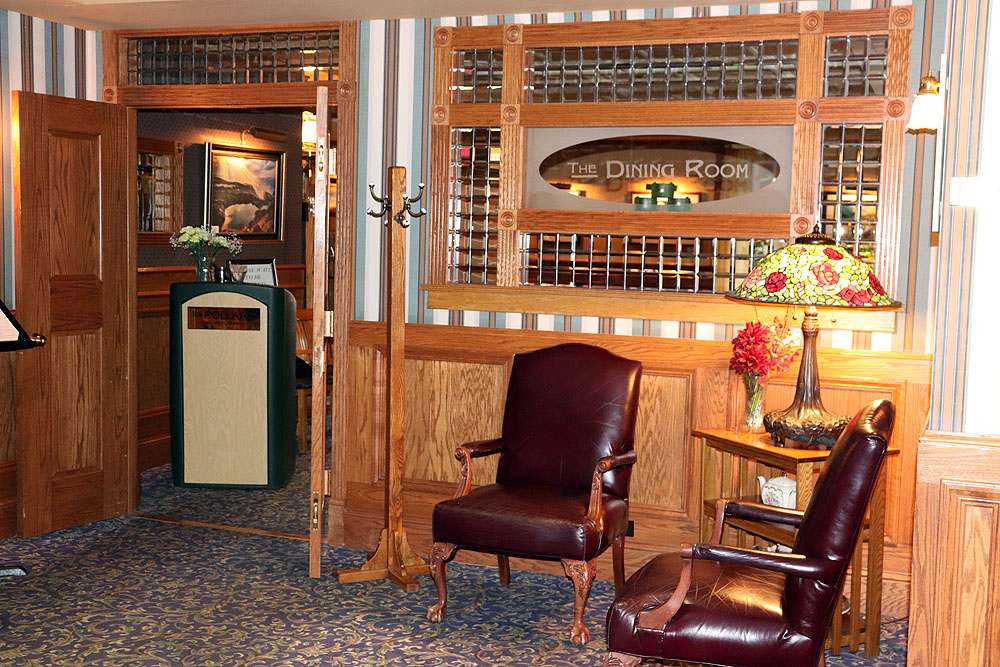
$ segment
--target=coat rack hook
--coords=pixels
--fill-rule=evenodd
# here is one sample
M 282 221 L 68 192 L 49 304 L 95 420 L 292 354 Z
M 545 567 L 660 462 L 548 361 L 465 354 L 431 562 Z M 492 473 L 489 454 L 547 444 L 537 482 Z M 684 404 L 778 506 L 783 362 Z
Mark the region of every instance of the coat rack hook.
M 374 183 L 369 183 L 369 189 L 373 198 L 381 207 L 379 211 L 376 211 L 370 208 L 366 211 L 368 215 L 377 218 L 382 218 L 389 210 L 390 199 L 387 197 L 381 197 L 376 194 L 374 189 L 375 185 Z

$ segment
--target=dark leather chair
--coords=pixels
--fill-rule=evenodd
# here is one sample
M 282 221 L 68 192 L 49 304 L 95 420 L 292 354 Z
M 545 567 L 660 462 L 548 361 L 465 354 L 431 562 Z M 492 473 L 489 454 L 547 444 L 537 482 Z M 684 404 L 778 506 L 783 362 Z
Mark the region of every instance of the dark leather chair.
M 642 365 L 595 346 L 571 343 L 514 355 L 507 392 L 501 438 L 462 444 L 455 453 L 462 466 L 457 497 L 436 504 L 433 514 L 433 546 L 430 558 L 431 572 L 438 589 L 438 602 L 427 611 L 430 621 L 441 621 L 446 611 L 445 565 L 459 548 L 498 553 L 501 583 L 509 584 L 509 556 L 560 560 L 575 589 L 575 613 L 571 639 L 584 644 L 590 635 L 583 622 L 583 612 L 596 571 L 595 559 L 611 545 L 617 586 L 624 584 L 624 536 L 628 522 L 628 498 L 631 467 L 636 459 L 633 440 Z M 471 459 L 492 454 L 500 455 L 495 483 L 471 490 Z
M 824 642 L 845 576 L 886 451 L 896 411 L 890 401 L 877 401 L 859 412 L 839 437 L 820 476 L 808 506 L 804 511 L 777 508 L 757 503 L 720 499 L 712 544 L 683 544 L 680 552 L 657 556 L 632 575 L 616 598 L 607 616 L 608 655 L 604 667 L 632 667 L 643 658 L 744 667 L 812 667 L 825 664 Z M 776 553 L 719 545 L 723 524 L 728 517 L 774 522 L 799 528 L 792 553 Z

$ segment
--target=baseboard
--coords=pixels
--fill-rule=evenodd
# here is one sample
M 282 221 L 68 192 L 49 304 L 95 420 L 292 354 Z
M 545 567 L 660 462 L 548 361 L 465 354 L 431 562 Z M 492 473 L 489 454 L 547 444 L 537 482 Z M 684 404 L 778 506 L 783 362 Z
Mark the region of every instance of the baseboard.
M 169 463 L 171 459 L 170 442 L 169 405 L 138 411 L 138 441 L 137 445 L 138 467 L 139 471 Z

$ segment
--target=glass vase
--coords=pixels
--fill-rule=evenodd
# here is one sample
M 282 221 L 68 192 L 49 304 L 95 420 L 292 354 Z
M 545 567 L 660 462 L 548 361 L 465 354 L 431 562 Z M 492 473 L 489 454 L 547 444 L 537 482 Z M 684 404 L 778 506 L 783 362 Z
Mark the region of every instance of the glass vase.
M 193 253 L 196 266 L 196 282 L 212 282 L 212 258 L 203 253 Z
M 742 376 L 745 390 L 745 407 L 740 430 L 749 433 L 764 433 L 763 418 L 764 414 L 763 408 L 767 382 L 766 377 L 759 377 L 745 372 Z

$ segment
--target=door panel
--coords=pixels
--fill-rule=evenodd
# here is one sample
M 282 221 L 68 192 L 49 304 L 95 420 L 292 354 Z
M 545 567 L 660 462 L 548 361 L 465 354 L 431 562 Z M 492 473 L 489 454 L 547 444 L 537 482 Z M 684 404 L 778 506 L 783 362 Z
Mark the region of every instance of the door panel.
M 15 171 L 15 277 L 17 316 L 28 329 L 48 336 L 47 346 L 19 352 L 15 396 L 18 472 L 18 534 L 27 537 L 123 514 L 137 506 L 135 359 L 135 290 L 136 240 L 132 206 L 135 196 L 135 115 L 121 106 L 19 92 L 14 93 L 14 112 L 17 125 Z

